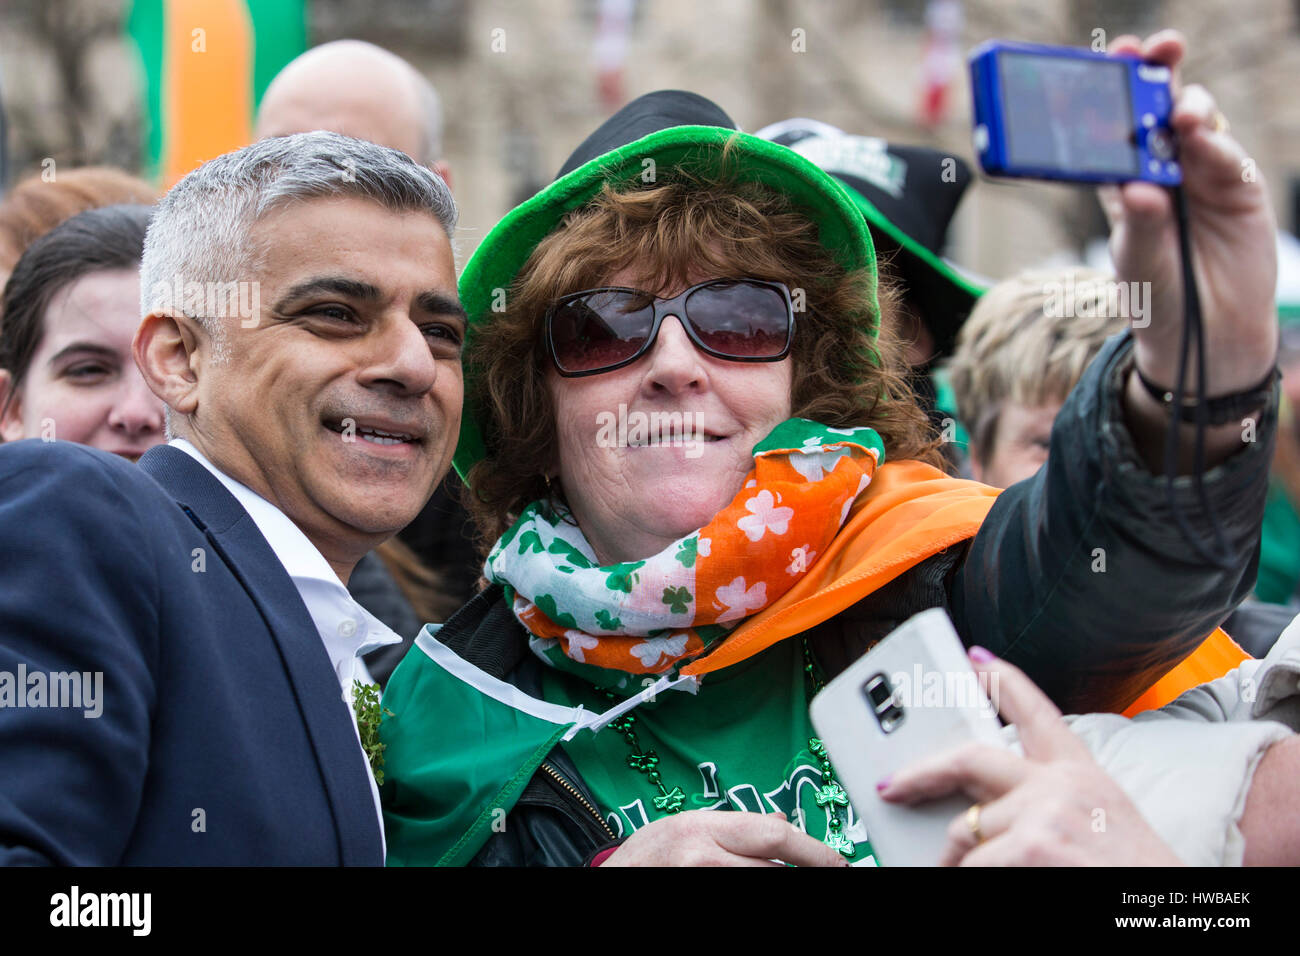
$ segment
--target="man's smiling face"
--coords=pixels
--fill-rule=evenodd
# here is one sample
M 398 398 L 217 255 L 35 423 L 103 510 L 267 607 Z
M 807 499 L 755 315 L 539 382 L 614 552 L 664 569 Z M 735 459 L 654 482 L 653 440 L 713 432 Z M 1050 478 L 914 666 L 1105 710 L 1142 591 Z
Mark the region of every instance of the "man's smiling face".
M 260 315 L 247 329 L 237 317 L 218 319 L 225 332 L 225 357 L 215 360 L 211 349 L 198 356 L 197 406 L 180 433 L 194 442 L 219 469 L 266 498 L 297 524 L 331 563 L 347 565 L 414 519 L 448 469 L 459 430 L 463 389 L 461 354 L 466 322 L 457 300 L 455 267 L 448 235 L 433 215 L 394 212 L 366 199 L 348 197 L 294 203 L 268 213 L 250 230 L 249 243 L 258 253 L 248 278 L 259 282 Z

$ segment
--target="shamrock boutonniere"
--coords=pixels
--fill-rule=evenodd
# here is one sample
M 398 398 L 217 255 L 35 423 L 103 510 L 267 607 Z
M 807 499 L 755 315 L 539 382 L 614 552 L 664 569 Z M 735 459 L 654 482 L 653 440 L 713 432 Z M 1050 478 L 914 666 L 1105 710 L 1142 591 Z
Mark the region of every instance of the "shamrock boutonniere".
M 393 712 L 381 706 L 379 684 L 364 684 L 358 680 L 354 680 L 353 693 L 353 707 L 363 749 L 378 785 L 382 787 L 384 780 L 383 768 L 385 761 L 383 753 L 387 745 L 379 742 L 379 727 L 384 716 L 394 716 Z

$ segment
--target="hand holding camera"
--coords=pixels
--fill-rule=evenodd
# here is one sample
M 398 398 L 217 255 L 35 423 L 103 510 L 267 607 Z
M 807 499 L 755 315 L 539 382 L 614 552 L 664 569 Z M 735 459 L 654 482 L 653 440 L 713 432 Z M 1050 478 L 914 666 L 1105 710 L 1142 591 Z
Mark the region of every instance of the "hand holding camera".
M 1176 134 L 1188 208 L 1191 241 L 1205 329 L 1206 393 L 1210 399 L 1251 389 L 1266 378 L 1276 361 L 1278 335 L 1274 297 L 1277 277 L 1275 220 L 1264 181 L 1239 143 L 1230 135 L 1228 124 L 1209 93 L 1201 86 L 1181 87 L 1178 68 L 1186 50 L 1182 36 L 1166 30 L 1141 43 L 1134 37 L 1121 37 L 1112 44 L 1112 52 L 1170 66 L 1174 104 L 1170 120 Z M 1172 196 L 1165 190 L 1144 181 L 1103 189 L 1103 203 L 1112 222 L 1111 250 L 1119 281 L 1151 282 L 1151 323 L 1145 328 L 1134 328 L 1136 362 L 1139 370 L 1150 381 L 1172 388 L 1177 375 L 1178 349 L 1185 303 L 1181 285 L 1177 227 Z M 1130 411 L 1165 414 L 1135 382 L 1130 382 Z M 1240 421 L 1224 430 L 1240 434 Z
M 1171 415 L 1184 422 L 1193 421 L 1199 377 L 1196 341 L 1190 342 L 1181 403 L 1174 395 L 1183 363 L 1182 339 L 1200 321 L 1203 335 L 1206 414 L 1205 453 L 1200 467 L 1211 467 L 1242 447 L 1243 420 L 1266 405 L 1277 353 L 1275 224 L 1267 190 L 1252 160 L 1229 133 L 1227 121 L 1204 87 L 1180 85 L 1179 70 L 1186 44 L 1176 31 L 1162 31 L 1143 42 L 1129 35 L 1116 40 L 1105 55 L 1084 50 L 993 42 L 974 52 L 971 63 L 975 110 L 975 146 L 984 170 L 992 174 L 1101 184 L 1100 198 L 1112 226 L 1111 249 L 1120 288 L 1144 290 L 1145 309 L 1132 317 L 1137 375 L 1131 375 L 1125 393 L 1126 410 L 1137 448 L 1153 471 L 1164 469 L 1161 453 Z M 1195 470 L 1190 423 L 1179 436 L 1178 474 Z M 1200 308 L 1189 310 L 1184 259 L 1192 261 Z

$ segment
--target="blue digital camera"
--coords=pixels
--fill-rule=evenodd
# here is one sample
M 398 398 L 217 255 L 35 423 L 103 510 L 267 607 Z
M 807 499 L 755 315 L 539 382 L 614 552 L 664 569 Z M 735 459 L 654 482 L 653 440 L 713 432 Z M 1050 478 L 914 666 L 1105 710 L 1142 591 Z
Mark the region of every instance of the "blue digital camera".
M 1173 101 L 1170 88 L 1171 70 L 1166 66 L 1074 48 L 990 41 L 974 49 L 970 58 L 974 111 L 973 145 L 981 166 L 989 175 L 1098 183 L 1144 180 L 1168 187 L 1182 182 L 1175 138 L 1169 122 Z

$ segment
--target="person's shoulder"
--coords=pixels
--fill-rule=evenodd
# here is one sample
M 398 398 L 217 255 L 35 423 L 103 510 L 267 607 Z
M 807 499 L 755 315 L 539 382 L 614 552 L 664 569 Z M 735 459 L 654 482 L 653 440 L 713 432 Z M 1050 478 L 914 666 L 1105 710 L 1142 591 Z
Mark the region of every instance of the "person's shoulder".
M 498 644 L 510 640 L 515 635 L 510 626 L 511 622 L 517 622 L 500 584 L 492 584 L 475 595 L 442 624 L 438 631 L 438 640 L 463 657 L 468 659 L 474 650 L 495 651 Z
M 491 584 L 472 598 L 436 630 L 436 641 L 451 653 L 496 678 L 506 680 L 525 658 L 533 657 L 527 650 L 526 632 L 513 613 L 511 603 L 506 600 L 501 584 Z
M 10 480 L 17 475 L 35 471 L 51 482 L 95 480 L 108 481 L 126 485 L 150 485 L 154 483 L 136 465 L 120 456 L 75 442 L 27 439 L 19 441 L 0 444 L 0 481 Z
M 953 476 L 929 463 L 913 459 L 888 461 L 877 469 L 866 492 L 865 498 L 901 498 L 907 500 L 930 497 L 949 499 L 979 499 L 997 496 L 1001 490 L 967 478 Z
M 66 516 L 84 515 L 105 529 L 125 523 L 151 525 L 160 508 L 172 502 L 166 491 L 137 465 L 119 456 L 80 444 L 62 441 L 48 442 L 30 439 L 0 445 L 0 521 L 28 524 L 70 519 Z

